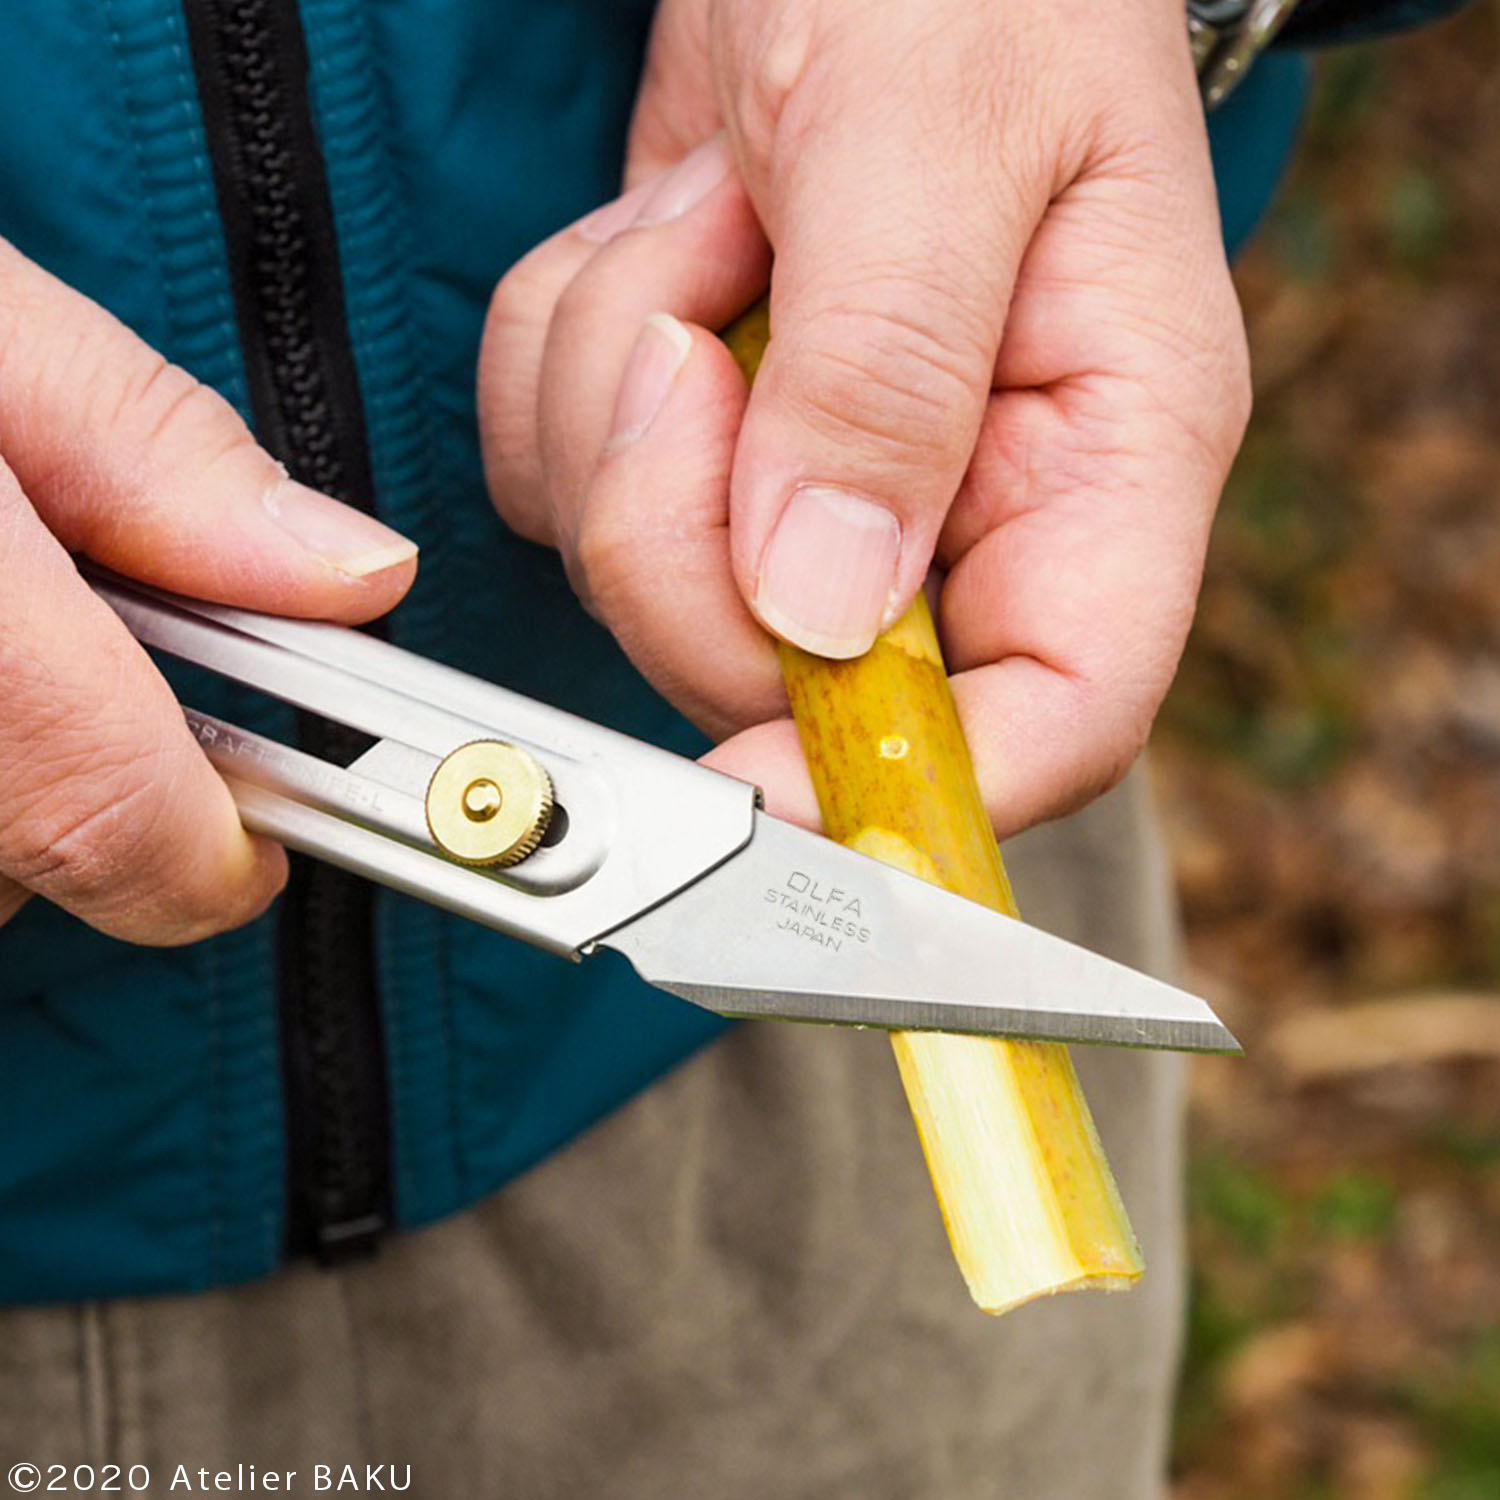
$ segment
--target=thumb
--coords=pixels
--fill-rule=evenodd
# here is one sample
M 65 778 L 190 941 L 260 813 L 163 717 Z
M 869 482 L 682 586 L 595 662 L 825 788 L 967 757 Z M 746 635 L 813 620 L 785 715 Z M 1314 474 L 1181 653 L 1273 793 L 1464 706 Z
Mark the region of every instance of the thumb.
M 373 518 L 289 479 L 223 398 L 157 353 L 99 306 L 68 288 L 0 240 L 0 450 L 38 515 L 64 546 L 133 576 L 175 591 L 274 612 L 353 621 L 370 618 L 394 606 L 413 578 L 417 546 Z
M 782 110 L 777 149 L 760 179 L 756 202 L 776 252 L 771 291 L 771 340 L 756 381 L 736 454 L 731 495 L 731 542 L 736 579 L 762 624 L 803 648 L 832 657 L 858 656 L 906 608 L 927 572 L 940 528 L 971 458 L 989 396 L 1005 314 L 1021 255 L 1045 207 L 1046 190 L 996 172 L 993 141 L 985 151 L 894 126 L 906 117 L 850 67 L 837 76 L 855 83 L 837 97 L 803 100 L 794 92 Z M 787 132 L 795 132 L 796 150 L 783 148 Z

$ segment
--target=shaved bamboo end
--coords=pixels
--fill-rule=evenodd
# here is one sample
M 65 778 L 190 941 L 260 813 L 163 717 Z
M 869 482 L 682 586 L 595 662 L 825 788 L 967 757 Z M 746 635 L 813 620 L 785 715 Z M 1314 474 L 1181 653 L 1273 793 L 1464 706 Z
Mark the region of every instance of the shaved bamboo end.
M 955 1258 L 974 1302 L 994 1315 L 1036 1298 L 1088 1288 L 1124 1289 L 1140 1278 L 1144 1264 L 1064 1047 L 922 1033 L 895 1033 L 892 1046 Z
M 1065 1047 L 923 1033 L 895 1033 L 893 1048 L 956 1260 L 977 1305 L 995 1314 L 1037 1298 L 1071 1290 L 1128 1288 L 1143 1272 L 1142 1258 Z M 858 661 L 828 662 L 784 646 L 780 659 L 828 834 L 874 859 L 1015 916 L 1016 907 L 978 789 L 925 601 L 919 596 L 911 610 Z
M 1071 1290 L 1128 1288 L 1142 1275 L 1143 1261 L 1065 1047 L 930 1034 L 894 1033 L 892 1046 L 956 1258 L 974 1301 L 994 1315 L 1043 1296 Z M 830 663 L 783 645 L 781 663 L 828 834 L 861 852 L 1015 916 L 1016 907 L 973 772 L 926 602 L 919 594 L 913 606 L 860 661 Z M 768 301 L 763 298 L 724 335 L 747 381 L 753 381 L 770 336 Z

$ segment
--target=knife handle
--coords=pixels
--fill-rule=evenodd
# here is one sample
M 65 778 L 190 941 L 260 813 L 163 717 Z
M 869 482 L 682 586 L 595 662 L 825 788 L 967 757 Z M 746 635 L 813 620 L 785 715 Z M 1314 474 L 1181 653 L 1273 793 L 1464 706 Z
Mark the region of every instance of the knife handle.
M 976 1304 L 994 1314 L 1040 1296 L 1071 1288 L 1129 1286 L 1143 1271 L 1140 1253 L 1065 1046 L 938 1034 L 891 1033 L 892 1045 L 955 1257 Z M 780 643 L 780 664 L 828 836 L 870 856 L 1015 917 L 1018 911 L 979 789 L 927 604 L 920 592 L 908 612 L 859 659 L 835 662 Z M 752 382 L 769 339 L 769 304 L 763 299 L 723 334 L 747 380 Z

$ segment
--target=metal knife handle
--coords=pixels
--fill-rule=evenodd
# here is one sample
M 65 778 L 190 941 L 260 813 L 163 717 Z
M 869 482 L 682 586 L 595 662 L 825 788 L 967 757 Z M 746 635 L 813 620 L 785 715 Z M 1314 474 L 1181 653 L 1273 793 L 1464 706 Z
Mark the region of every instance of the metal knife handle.
M 189 724 L 233 791 L 248 825 L 310 854 L 558 952 L 573 955 L 697 879 L 745 846 L 752 834 L 756 791 L 693 762 L 343 627 L 272 617 L 172 596 L 84 565 L 82 573 L 142 643 L 375 737 L 376 745 L 347 769 L 190 710 Z M 440 851 L 427 826 L 425 795 L 435 770 L 454 750 L 479 740 L 495 740 L 527 750 L 545 770 L 566 817 L 566 836 L 504 870 L 474 870 Z
M 303 853 L 492 928 L 536 943 L 540 938 L 525 908 L 497 901 L 497 883 L 516 884 L 518 872 L 480 871 L 448 860 L 431 837 L 420 798 L 213 717 L 190 709 L 184 711 L 190 728 L 227 785 L 245 827 Z M 579 956 L 573 946 L 542 942 L 568 957 Z

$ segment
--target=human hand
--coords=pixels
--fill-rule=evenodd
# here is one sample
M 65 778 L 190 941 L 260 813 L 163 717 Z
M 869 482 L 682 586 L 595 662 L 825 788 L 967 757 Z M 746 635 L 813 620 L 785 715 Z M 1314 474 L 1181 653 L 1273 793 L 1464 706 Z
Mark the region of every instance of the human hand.
M 1222 252 L 1205 133 L 1178 0 L 1134 0 L 1106 9 L 1067 0 L 972 5 L 969 0 L 662 0 L 631 137 L 626 195 L 534 250 L 498 286 L 481 360 L 480 399 L 491 489 L 502 514 L 521 534 L 561 549 L 576 588 L 656 686 L 714 736 L 732 736 L 709 759 L 764 786 L 783 814 L 816 818 L 766 629 L 827 656 L 856 655 L 904 609 L 935 563 L 939 627 L 987 805 L 1001 835 L 1074 808 L 1116 781 L 1138 753 L 1177 662 L 1191 617 L 1213 509 L 1248 415 L 1248 367 L 1241 321 Z M 711 334 L 752 300 L 766 276 L 768 242 L 775 247 L 771 343 L 751 397 Z
M 252 919 L 274 898 L 286 875 L 280 848 L 243 832 L 227 789 L 196 745 L 168 686 L 116 616 L 82 581 L 67 554 L 78 552 L 142 581 L 190 595 L 257 609 L 352 622 L 382 614 L 403 595 L 414 574 L 416 547 L 376 521 L 289 481 L 224 400 L 151 350 L 103 310 L 0 243 L 0 591 L 0 923 L 36 892 L 114 936 L 152 944 L 184 943 Z

